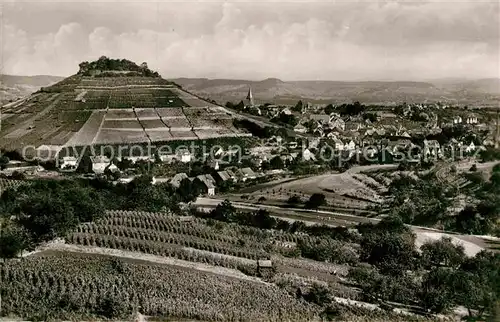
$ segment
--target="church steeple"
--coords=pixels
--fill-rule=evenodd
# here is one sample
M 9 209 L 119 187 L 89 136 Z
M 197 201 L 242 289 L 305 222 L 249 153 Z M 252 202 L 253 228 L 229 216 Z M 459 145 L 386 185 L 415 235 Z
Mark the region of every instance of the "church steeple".
M 248 93 L 246 97 L 248 107 L 249 106 L 254 106 L 253 94 L 252 93 L 251 87 L 249 87 L 249 89 Z

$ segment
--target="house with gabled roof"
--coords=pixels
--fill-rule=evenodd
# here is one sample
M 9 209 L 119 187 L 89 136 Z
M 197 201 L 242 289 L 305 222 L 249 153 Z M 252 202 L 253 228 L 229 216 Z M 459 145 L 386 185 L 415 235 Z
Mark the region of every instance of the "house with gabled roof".
M 217 174 L 217 179 L 222 182 L 230 181 L 234 181 L 235 182 L 231 177 L 227 171 L 223 170 L 224 171 L 218 171 Z
M 331 131 L 327 133 L 326 137 L 329 139 L 334 139 L 338 138 L 339 134 L 340 133 L 333 131 Z
M 441 147 L 438 141 L 434 140 L 424 140 L 424 155 L 437 155 L 441 154 Z
M 468 115 L 467 114 L 466 123 L 469 124 L 477 124 L 479 122 L 478 117 L 476 114 L 472 113 Z
M 283 108 L 280 112 L 281 114 L 290 115 L 292 114 L 292 110 L 291 112 L 290 108 L 287 107 Z
M 335 118 L 331 120 L 329 124 L 329 128 L 333 130 L 339 130 L 344 131 L 345 129 L 346 124 L 344 120 L 341 118 Z
M 215 181 L 211 175 L 207 174 L 203 175 L 198 175 L 195 180 L 197 180 L 201 183 L 205 193 L 209 196 L 211 196 L 215 195 Z
M 316 127 L 318 128 L 314 129 L 313 134 L 316 137 L 324 137 L 325 135 L 325 131 L 324 133 L 323 127 Z
M 108 157 L 99 155 L 97 156 L 91 156 L 90 158 L 92 166 L 92 171 L 96 174 L 104 174 L 105 170 L 109 169 L 109 170 L 113 172 L 115 171 L 119 171 L 119 170 L 111 161 Z
M 244 168 L 236 170 L 236 173 L 235 173 L 239 180 L 240 181 L 244 182 L 250 179 L 256 179 L 257 177 L 257 176 L 253 170 L 251 168 L 247 167 L 245 168 Z
M 466 150 L 464 151 L 469 153 L 475 151 L 477 148 L 473 141 L 471 141 L 470 144 L 466 145 L 465 149 Z

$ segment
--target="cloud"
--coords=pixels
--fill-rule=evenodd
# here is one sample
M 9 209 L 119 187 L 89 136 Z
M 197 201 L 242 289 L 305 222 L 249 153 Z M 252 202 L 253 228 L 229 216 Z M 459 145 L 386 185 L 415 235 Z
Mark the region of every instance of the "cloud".
M 145 61 L 165 77 L 209 77 L 259 79 L 267 77 L 277 77 L 285 79 L 418 79 L 448 77 L 499 77 L 499 5 L 490 3 L 457 2 L 451 3 L 438 2 L 342 3 L 316 3 L 205 2 L 201 3 L 135 3 L 122 5 L 97 3 L 69 3 L 57 6 L 52 3 L 37 4 L 35 8 L 21 4 L 6 4 L 3 49 L 3 72 L 15 74 L 44 74 L 69 75 L 77 71 L 79 61 L 94 60 L 103 55 L 134 60 L 139 63 Z M 25 15 L 34 10 L 41 10 L 39 15 Z M 43 25 L 42 32 L 36 28 L 37 24 Z

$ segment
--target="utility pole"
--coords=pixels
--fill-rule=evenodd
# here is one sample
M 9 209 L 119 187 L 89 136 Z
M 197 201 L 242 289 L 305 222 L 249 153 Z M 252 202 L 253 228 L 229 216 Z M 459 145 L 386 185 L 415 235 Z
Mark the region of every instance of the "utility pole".
M 495 148 L 498 148 L 499 146 L 499 141 L 498 143 L 500 132 L 500 126 L 499 122 L 500 114 L 500 106 L 498 110 L 497 108 L 496 119 L 496 127 L 494 140 Z

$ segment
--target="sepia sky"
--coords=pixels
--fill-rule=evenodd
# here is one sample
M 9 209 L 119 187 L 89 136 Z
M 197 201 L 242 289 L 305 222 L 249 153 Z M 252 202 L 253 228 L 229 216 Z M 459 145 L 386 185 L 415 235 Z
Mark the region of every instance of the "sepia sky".
M 41 1 L 33 2 L 4 0 L 2 6 L 1 61 L 3 74 L 32 75 L 42 74 L 68 76 L 77 72 L 79 61 L 94 60 L 103 55 L 115 58 L 126 58 L 139 63 L 145 61 L 165 78 L 187 77 L 230 78 L 258 80 L 273 77 L 288 80 L 415 80 L 443 78 L 476 78 L 499 77 L 500 13 L 498 1 L 362 1 L 167 1 L 115 2 L 89 1 Z

